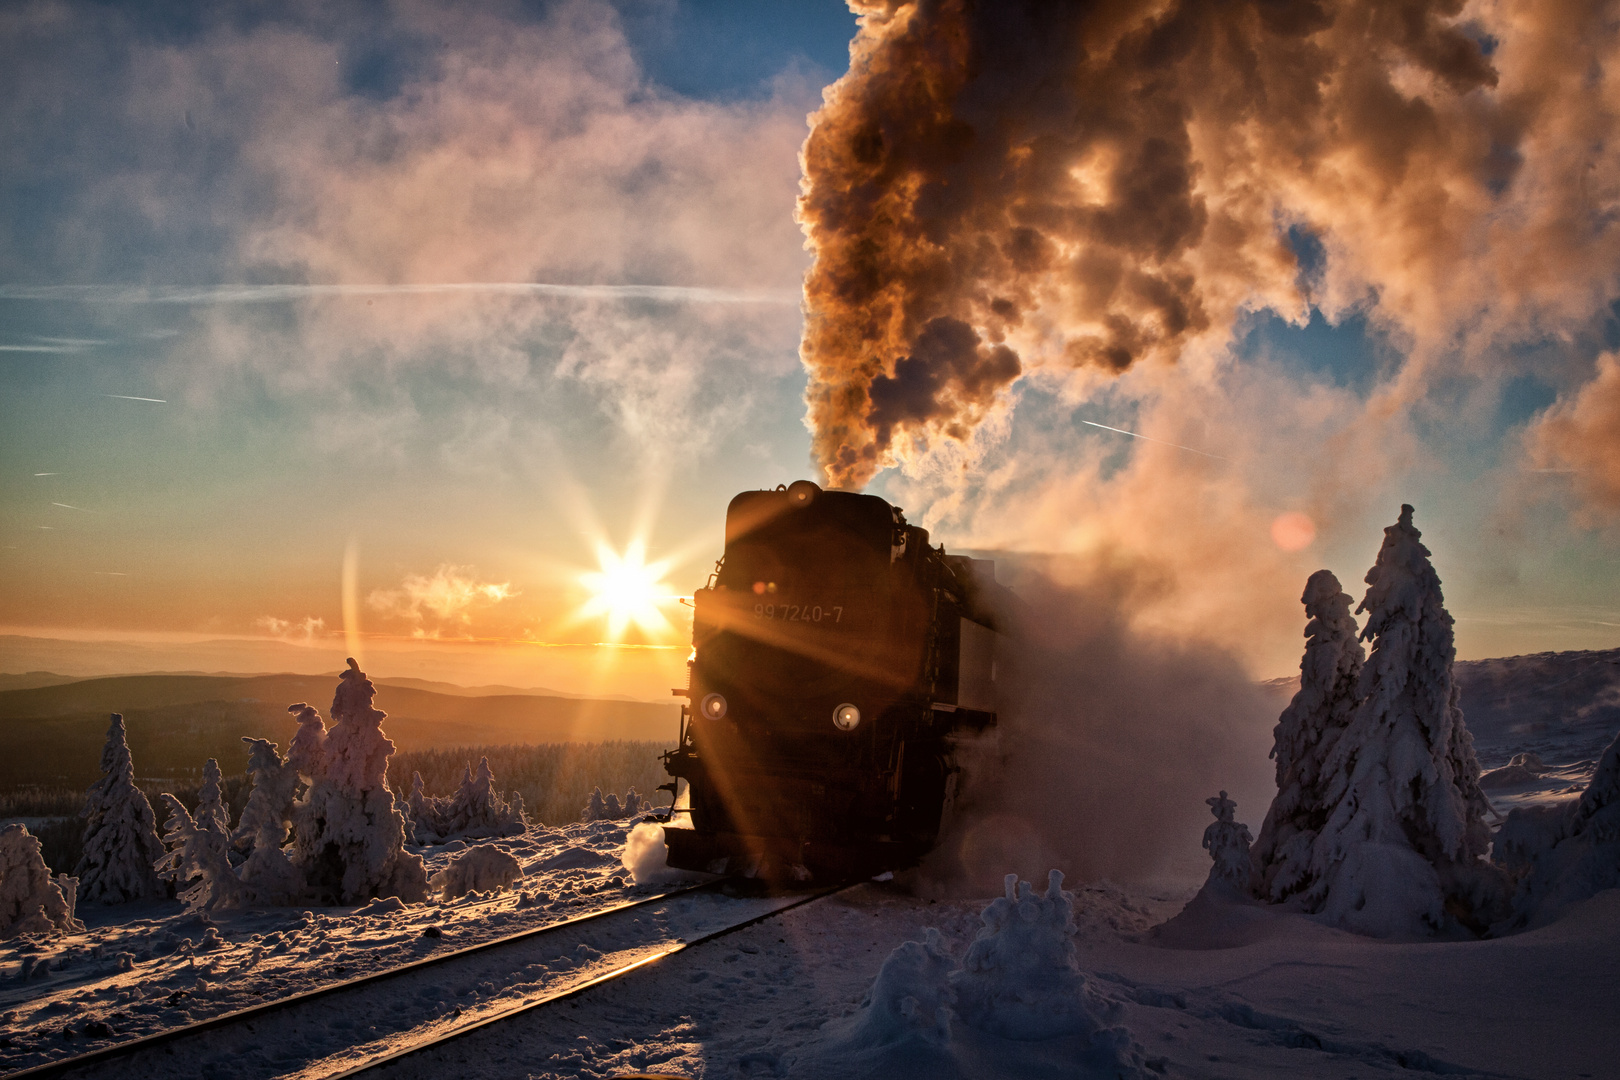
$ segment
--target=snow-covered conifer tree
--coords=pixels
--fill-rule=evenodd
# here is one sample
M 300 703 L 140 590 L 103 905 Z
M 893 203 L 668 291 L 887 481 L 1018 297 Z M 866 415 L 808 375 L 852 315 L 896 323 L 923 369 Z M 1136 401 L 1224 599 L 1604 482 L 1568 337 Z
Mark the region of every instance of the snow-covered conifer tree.
M 110 904 L 164 896 L 168 891 L 154 870 L 154 865 L 164 854 L 151 805 L 136 784 L 122 714 L 113 713 L 101 763 L 104 776 L 90 787 L 81 816 L 86 820 L 82 856 L 74 871 L 79 880 L 80 899 Z
M 582 809 L 581 821 L 588 823 L 607 819 L 607 805 L 604 799 L 600 786 L 596 786 L 589 798 L 587 805 Z
M 1350 613 L 1351 598 L 1344 593 L 1336 576 L 1324 569 L 1310 575 L 1302 597 L 1308 619 L 1300 687 L 1273 730 L 1278 792 L 1261 827 L 1253 852 L 1260 897 L 1277 903 L 1307 888 L 1312 881 L 1310 867 L 1313 844 L 1328 815 L 1323 765 L 1352 716 L 1358 701 L 1358 682 L 1364 659 L 1357 623 Z
M 65 876 L 54 880 L 43 858 L 40 841 L 21 823 L 14 823 L 0 830 L 0 940 L 22 935 L 81 931 L 85 927 L 73 917 L 77 881 Z
M 1207 826 L 1202 841 L 1203 847 L 1209 852 L 1214 863 L 1209 876 L 1210 881 L 1220 881 L 1246 896 L 1254 892 L 1254 872 L 1249 848 L 1254 839 L 1247 826 L 1235 820 L 1236 804 L 1223 789 L 1218 796 L 1205 800 L 1217 820 Z
M 295 827 L 300 831 L 295 853 L 308 885 L 345 903 L 356 903 L 375 898 L 395 896 L 412 903 L 425 900 L 427 877 L 421 858 L 403 850 L 406 821 L 386 783 L 387 763 L 395 748 L 379 729 L 386 714 L 372 706 L 375 688 L 352 658 L 337 687 L 331 711 L 334 724 L 325 736 L 323 773 L 314 779 Z
M 1324 800 L 1330 811 L 1313 848 L 1309 871 L 1314 880 L 1304 894 L 1308 907 L 1353 930 L 1379 936 L 1422 935 L 1451 929 L 1459 922 L 1476 932 L 1491 921 L 1501 901 L 1501 878 L 1480 860 L 1488 845 L 1487 803 L 1478 786 L 1479 768 L 1458 702 L 1459 690 L 1451 675 L 1454 659 L 1453 620 L 1444 607 L 1440 583 L 1412 520 L 1412 507 L 1403 505 L 1399 521 L 1388 529 L 1375 565 L 1365 576 L 1369 589 L 1358 610 L 1370 613 L 1361 637 L 1372 639 L 1372 651 L 1359 677 L 1359 706 L 1323 763 Z
M 242 906 L 248 895 L 228 858 L 229 834 L 217 828 L 217 818 L 194 818 L 173 794 L 163 793 L 161 797 L 169 812 L 164 840 L 170 849 L 156 862 L 157 873 L 175 883 L 178 898 L 186 903 L 188 911 L 210 910 Z
M 282 905 L 297 902 L 303 891 L 302 877 L 283 848 L 290 832 L 294 795 L 300 778 L 296 769 L 279 755 L 275 744 L 262 739 L 243 737 L 249 748 L 248 772 L 253 786 L 232 840 L 238 850 L 248 850 L 247 858 L 237 873 L 255 904 Z
M 444 840 L 447 830 L 447 799 L 427 795 L 420 772 L 413 772 L 412 788 L 406 799 L 406 812 L 410 831 L 413 837 L 413 842 L 419 844 L 438 843 Z
M 446 828 L 443 835 L 460 835 L 470 837 L 493 837 L 521 834 L 525 828 L 520 809 L 514 811 L 496 788 L 487 756 L 481 758 L 476 776 L 468 767 L 457 791 L 451 798 L 445 812 Z
M 220 835 L 229 836 L 231 832 L 228 809 L 224 803 L 221 786 L 222 776 L 217 760 L 209 757 L 205 762 L 203 770 L 203 780 L 199 790 L 199 800 L 195 819 L 198 825 L 207 827 Z
M 627 790 L 621 810 L 622 817 L 629 817 L 649 811 L 651 807 L 650 802 L 641 797 L 633 786 Z

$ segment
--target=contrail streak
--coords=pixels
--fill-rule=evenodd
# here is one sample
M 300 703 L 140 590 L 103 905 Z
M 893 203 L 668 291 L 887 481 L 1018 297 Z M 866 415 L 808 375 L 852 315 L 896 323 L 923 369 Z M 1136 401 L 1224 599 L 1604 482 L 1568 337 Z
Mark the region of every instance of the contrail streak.
M 157 403 L 167 403 L 167 399 L 157 399 L 148 397 L 114 394 L 103 394 L 104 397 L 126 400 Z
M 471 283 L 387 284 L 323 284 L 221 285 L 194 287 L 162 286 L 142 287 L 103 285 L 0 286 L 0 300 L 135 304 L 219 304 L 280 302 L 318 298 L 344 298 L 376 296 L 482 294 L 578 299 L 647 300 L 682 303 L 797 305 L 801 298 L 798 290 L 738 289 L 688 286 L 639 285 L 577 285 L 510 282 L 479 282 Z
M 1130 436 L 1136 438 L 1180 449 L 1217 460 L 1229 460 L 1218 455 L 1214 455 L 1203 451 L 1132 432 L 1088 421 L 1080 420 L 1082 424 Z
M 95 512 L 86 509 L 58 502 L 52 502 L 51 505 L 81 512 Z

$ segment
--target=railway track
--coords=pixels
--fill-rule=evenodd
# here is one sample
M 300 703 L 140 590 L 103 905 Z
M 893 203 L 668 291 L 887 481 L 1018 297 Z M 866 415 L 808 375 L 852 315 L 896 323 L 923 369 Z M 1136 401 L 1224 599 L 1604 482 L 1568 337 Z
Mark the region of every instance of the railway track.
M 737 898 L 722 896 L 714 882 L 653 896 L 543 927 L 528 930 L 176 1028 L 8 1074 L 5 1080 L 43 1080 L 51 1078 L 211 1076 L 239 1080 L 266 1077 L 331 1080 L 385 1070 L 390 1064 L 510 1018 L 565 1001 L 679 953 L 840 891 L 827 889 L 806 895 Z

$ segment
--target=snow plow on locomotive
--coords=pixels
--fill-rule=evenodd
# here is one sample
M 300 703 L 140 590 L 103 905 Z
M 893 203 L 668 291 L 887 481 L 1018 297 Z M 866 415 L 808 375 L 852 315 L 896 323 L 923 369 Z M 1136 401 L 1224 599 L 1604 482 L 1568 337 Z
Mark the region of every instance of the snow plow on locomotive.
M 858 876 L 912 864 L 934 845 L 958 776 L 957 743 L 996 722 L 995 651 L 1010 594 L 994 581 L 994 564 L 930 548 L 927 530 L 907 524 L 900 510 L 877 496 L 830 490 L 803 480 L 785 488 L 739 493 L 727 508 L 724 555 L 706 586 L 694 595 L 693 647 L 679 745 L 664 756 L 672 792 L 683 779 L 690 799 L 665 830 L 670 866 L 701 871 L 796 880 Z

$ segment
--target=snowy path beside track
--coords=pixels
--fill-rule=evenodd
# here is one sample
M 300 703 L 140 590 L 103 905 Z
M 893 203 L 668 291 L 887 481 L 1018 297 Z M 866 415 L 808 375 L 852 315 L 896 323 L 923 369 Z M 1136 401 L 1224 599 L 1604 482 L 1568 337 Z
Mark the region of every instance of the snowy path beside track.
M 236 1080 L 260 1077 L 323 1077 L 504 1011 L 530 998 L 553 995 L 691 940 L 791 904 L 802 897 L 732 898 L 706 889 L 615 912 L 518 941 L 329 994 L 239 1022 L 213 1027 L 178 1040 L 64 1072 L 65 1076 L 133 1078 L 190 1075 Z

